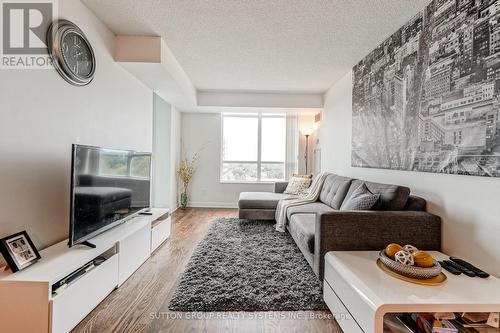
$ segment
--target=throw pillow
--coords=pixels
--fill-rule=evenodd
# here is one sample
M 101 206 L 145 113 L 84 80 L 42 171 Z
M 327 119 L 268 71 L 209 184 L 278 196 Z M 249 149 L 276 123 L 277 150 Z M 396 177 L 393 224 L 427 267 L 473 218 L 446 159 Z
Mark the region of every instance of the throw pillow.
M 371 193 L 364 182 L 360 187 L 355 190 L 351 195 L 342 205 L 340 209 L 341 211 L 350 210 L 368 210 L 372 209 L 377 202 L 381 194 L 375 194 Z
M 296 195 L 300 195 L 306 192 L 309 187 L 311 184 L 312 180 L 312 176 L 308 175 L 296 175 L 294 174 L 290 180 L 284 192 L 284 194 Z

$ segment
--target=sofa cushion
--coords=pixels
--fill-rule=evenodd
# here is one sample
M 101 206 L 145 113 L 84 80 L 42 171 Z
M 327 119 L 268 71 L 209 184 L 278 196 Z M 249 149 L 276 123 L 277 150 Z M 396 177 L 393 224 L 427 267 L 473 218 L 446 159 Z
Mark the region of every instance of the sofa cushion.
M 238 205 L 240 209 L 276 209 L 279 200 L 286 197 L 290 197 L 292 196 L 281 193 L 263 192 L 241 192 L 239 198 Z
M 294 237 L 294 239 L 301 243 L 302 247 L 308 249 L 310 253 L 314 253 L 315 223 L 316 214 L 294 214 L 289 222 L 289 226 L 288 230 Z
M 412 195 L 410 195 L 405 206 L 404 210 L 413 211 L 426 211 L 426 208 L 427 204 L 426 200 L 420 197 Z
M 334 174 L 329 174 L 325 179 L 324 183 L 321 190 L 319 200 L 325 204 L 336 210 L 340 209 L 341 205 L 345 198 L 351 184 L 352 179 L 347 177 L 338 176 Z
M 307 191 L 311 184 L 312 178 L 312 176 L 308 175 L 296 175 L 294 174 L 290 180 L 284 192 L 282 192 L 286 194 L 299 195 Z
M 313 214 L 318 213 L 331 212 L 335 210 L 333 209 L 327 205 L 319 201 L 316 202 L 302 205 L 289 207 L 287 210 L 287 216 L 290 221 L 292 215 L 297 214 Z
M 380 210 L 387 211 L 398 211 L 403 210 L 409 197 L 410 189 L 407 187 L 402 186 L 378 183 L 371 182 L 359 180 L 354 180 L 351 185 L 347 194 L 346 197 L 350 197 L 354 191 L 364 184 L 365 184 L 369 191 L 375 194 L 380 194 Z
M 374 194 L 370 192 L 363 182 L 363 185 L 357 188 L 351 195 L 351 196 L 346 198 L 343 203 L 340 210 L 349 210 L 353 211 L 370 210 L 374 207 L 375 203 L 379 200 L 380 194 Z

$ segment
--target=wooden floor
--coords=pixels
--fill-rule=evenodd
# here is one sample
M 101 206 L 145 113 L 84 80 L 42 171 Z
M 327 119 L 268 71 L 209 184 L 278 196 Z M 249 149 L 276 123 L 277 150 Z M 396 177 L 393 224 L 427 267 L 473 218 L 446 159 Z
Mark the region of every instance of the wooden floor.
M 203 237 L 211 221 L 217 217 L 229 217 L 237 215 L 237 211 L 232 209 L 200 209 L 177 210 L 173 215 L 171 237 L 118 289 L 113 292 L 78 325 L 72 332 L 188 332 L 298 332 L 341 332 L 329 311 L 280 312 L 172 312 L 168 310 L 169 301 L 179 282 L 180 277 L 196 245 Z

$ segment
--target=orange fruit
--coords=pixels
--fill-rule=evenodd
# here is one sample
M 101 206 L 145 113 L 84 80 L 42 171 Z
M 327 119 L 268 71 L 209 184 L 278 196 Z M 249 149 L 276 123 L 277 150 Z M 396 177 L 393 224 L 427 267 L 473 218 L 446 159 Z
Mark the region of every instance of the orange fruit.
M 433 265 L 433 260 L 432 256 L 428 253 L 423 251 L 418 251 L 413 254 L 414 258 L 414 262 L 416 266 L 421 267 L 432 267 Z
M 394 259 L 396 252 L 402 250 L 402 246 L 393 242 L 386 247 L 385 252 L 388 257 Z

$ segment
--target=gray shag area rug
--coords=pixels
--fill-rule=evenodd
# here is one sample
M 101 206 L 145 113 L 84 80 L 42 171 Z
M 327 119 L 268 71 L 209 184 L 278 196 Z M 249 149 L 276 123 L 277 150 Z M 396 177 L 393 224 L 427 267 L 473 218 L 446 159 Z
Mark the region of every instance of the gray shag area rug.
M 169 305 L 171 311 L 276 311 L 321 310 L 328 309 L 323 301 L 321 284 L 289 234 L 276 232 L 272 221 L 263 221 L 243 220 L 235 218 L 224 218 L 213 221 L 205 237 L 197 246 L 191 258 Z

